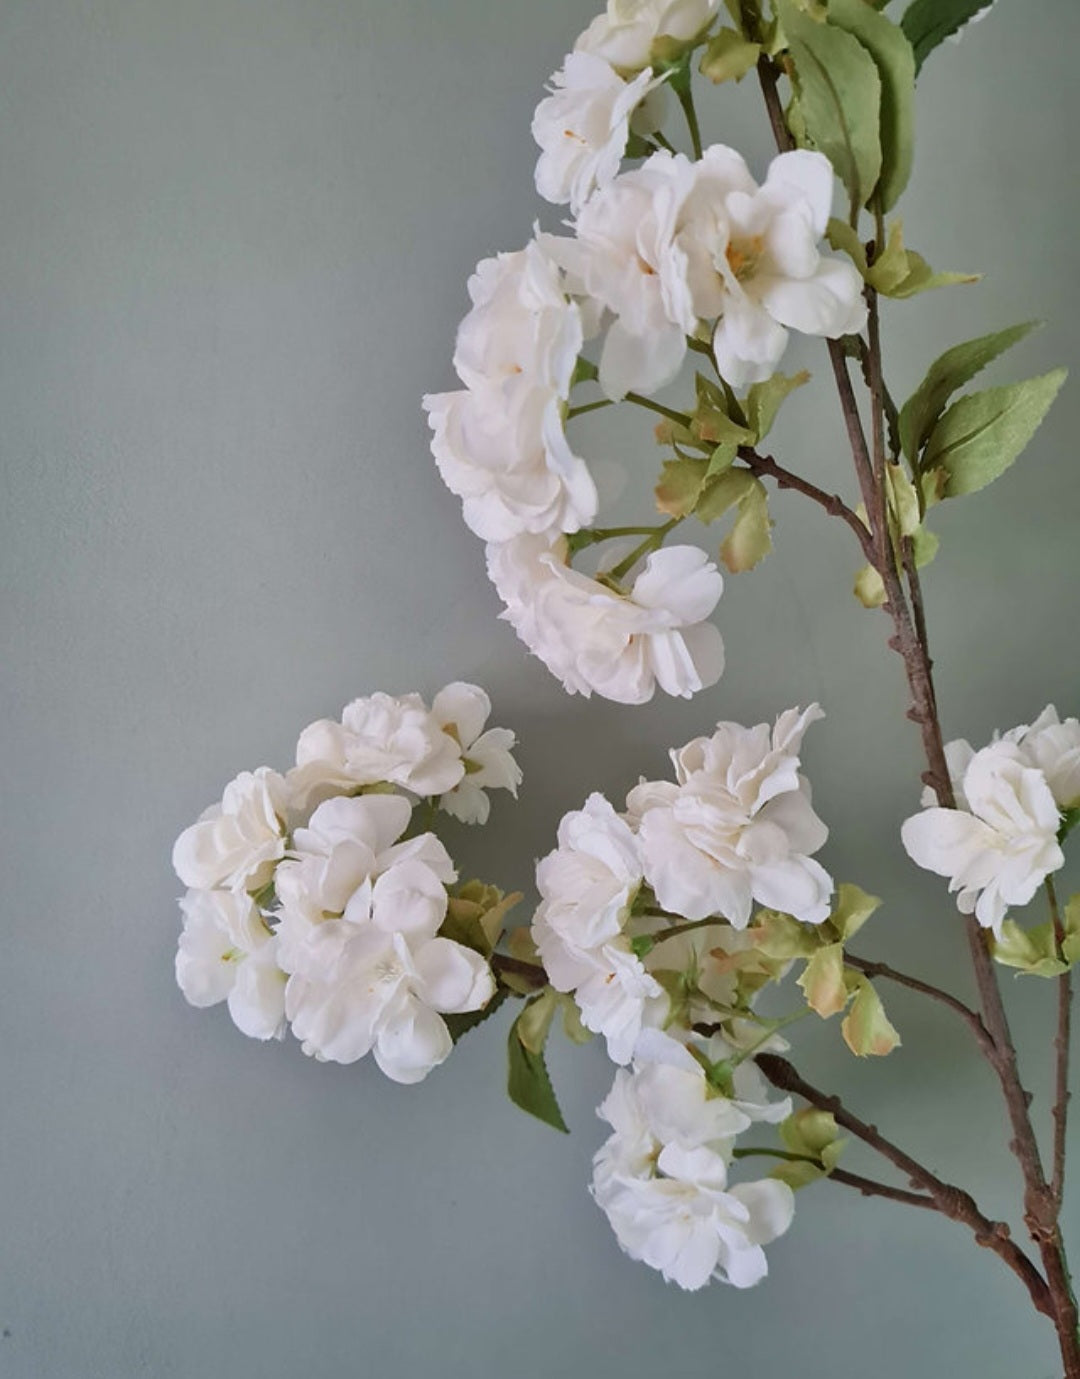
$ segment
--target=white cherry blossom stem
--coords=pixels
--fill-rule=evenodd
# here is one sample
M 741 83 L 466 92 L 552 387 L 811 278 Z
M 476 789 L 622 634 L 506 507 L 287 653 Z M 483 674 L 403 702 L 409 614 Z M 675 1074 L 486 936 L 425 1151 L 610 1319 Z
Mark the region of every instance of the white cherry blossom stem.
M 1071 967 L 1058 978 L 1058 1026 L 1054 1042 L 1056 1059 L 1055 1102 L 1053 1110 L 1054 1132 L 1051 1190 L 1060 1210 L 1064 1193 L 1067 1117 L 1070 1094 L 1068 1082 L 1071 1033 L 1072 978 Z M 1060 951 L 1065 935 L 1055 888 L 1052 877 L 1047 877 L 1045 884 L 1056 941 Z

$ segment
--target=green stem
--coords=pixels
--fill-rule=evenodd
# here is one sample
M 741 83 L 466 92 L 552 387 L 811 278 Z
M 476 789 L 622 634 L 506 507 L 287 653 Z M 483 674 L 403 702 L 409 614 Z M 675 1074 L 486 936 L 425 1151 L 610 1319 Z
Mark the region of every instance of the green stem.
M 603 399 L 587 404 L 580 405 L 572 408 L 567 412 L 566 417 L 567 421 L 586 414 L 590 412 L 614 405 L 612 399 Z
M 677 516 L 662 526 L 652 530 L 652 534 L 631 551 L 628 556 L 609 571 L 605 572 L 612 580 L 619 581 L 634 567 L 643 556 L 660 548 L 667 534 L 684 519 Z
M 627 392 L 625 396 L 625 400 L 653 412 L 670 420 L 687 429 L 691 426 L 693 419 L 690 415 L 667 407 L 653 400 L 635 392 Z
M 670 83 L 676 94 L 685 115 L 693 149 L 695 159 L 700 160 L 703 154 L 703 147 L 698 119 L 692 93 L 689 65 L 673 79 Z

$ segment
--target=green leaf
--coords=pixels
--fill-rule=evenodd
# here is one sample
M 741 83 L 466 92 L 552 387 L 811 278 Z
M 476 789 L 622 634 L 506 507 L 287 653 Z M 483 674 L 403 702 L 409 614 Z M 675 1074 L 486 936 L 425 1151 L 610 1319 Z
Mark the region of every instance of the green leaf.
M 881 607 L 886 598 L 884 583 L 878 571 L 872 566 L 868 564 L 862 567 L 857 574 L 853 586 L 853 591 L 856 597 L 866 608 L 871 609 Z
M 794 67 L 793 81 L 808 142 L 826 155 L 849 194 L 853 215 L 870 197 L 882 171 L 882 154 L 879 130 L 883 87 L 874 58 L 854 36 L 830 25 L 818 23 L 797 8 L 792 0 L 776 0 L 776 8 L 786 34 Z
M 509 993 L 505 987 L 499 987 L 487 1004 L 480 1010 L 458 1014 L 444 1014 L 443 1018 L 455 1045 L 463 1035 L 485 1021 L 499 1009 L 508 997 Z
M 865 271 L 865 279 L 882 295 L 896 299 L 905 299 L 925 291 L 956 284 L 968 284 L 978 281 L 979 275 L 951 272 L 936 272 L 920 254 L 904 246 L 902 222 L 896 219 L 889 229 L 885 249 Z
M 844 981 L 843 948 L 841 943 L 834 943 L 820 949 L 811 957 L 798 981 L 799 985 L 805 993 L 808 1005 L 822 1018 L 828 1018 L 845 1008 L 849 996 Z
M 771 1170 L 769 1176 L 784 1182 L 795 1191 L 807 1186 L 825 1176 L 825 1170 L 818 1164 L 805 1160 L 781 1161 Z
M 936 423 L 928 440 L 921 465 L 925 471 L 940 471 L 944 476 L 942 497 L 960 496 L 980 490 L 1008 469 L 1026 446 L 1051 406 L 1066 376 L 1066 370 L 1059 369 L 1037 378 L 968 395 L 952 405 Z
M 752 477 L 752 481 L 738 501 L 738 509 L 735 523 L 720 548 L 721 559 L 729 572 L 738 573 L 754 568 L 772 549 L 771 532 L 772 524 L 768 514 L 767 493 L 759 478 Z M 739 471 L 730 471 L 726 478 Z
M 992 953 L 995 960 L 1003 965 L 1017 969 L 1021 974 L 1053 978 L 1068 970 L 1068 962 L 1060 960 L 1052 925 L 1047 923 L 1026 931 L 1014 920 L 1006 919 L 1001 926 L 1001 935 L 992 941 Z
M 594 1033 L 584 1026 L 579 1009 L 571 996 L 567 994 L 562 996 L 561 1002 L 563 1030 L 567 1038 L 576 1045 L 583 1045 L 591 1041 L 594 1037 Z
M 791 916 L 777 911 L 763 910 L 758 912 L 750 932 L 755 948 L 769 958 L 783 960 L 812 956 L 820 945 L 819 928 L 801 924 Z
M 916 62 L 916 73 L 920 70 L 928 55 L 948 37 L 957 32 L 977 14 L 988 6 L 988 0 L 915 0 L 902 17 L 901 25 L 913 48 Z
M 518 1107 L 558 1130 L 568 1134 L 568 1129 L 558 1105 L 542 1052 L 534 1052 L 527 1048 L 519 1034 L 519 1024 L 528 1011 L 527 1006 L 510 1030 L 508 1040 L 508 1080 L 507 1089 L 510 1098 Z
M 829 918 L 829 922 L 841 940 L 845 942 L 854 936 L 883 903 L 881 899 L 867 893 L 852 883 L 841 883 L 838 889 L 838 899 L 835 907 Z
M 868 271 L 868 266 L 865 248 L 856 229 L 846 222 L 834 217 L 827 222 L 826 237 L 832 248 L 848 255 L 865 279 Z
M 751 42 L 732 29 L 721 28 L 707 46 L 700 65 L 700 73 L 715 83 L 731 80 L 738 81 L 756 65 L 762 47 L 757 43 Z
M 1065 930 L 1065 938 L 1062 948 L 1064 958 L 1072 966 L 1080 957 L 1080 893 L 1072 896 L 1066 905 L 1063 914 L 1063 919 Z
M 673 517 L 684 517 L 694 510 L 704 485 L 709 462 L 704 459 L 682 457 L 667 461 L 662 465 L 661 477 L 655 489 L 656 504 L 659 511 Z
M 901 1044 L 900 1036 L 887 1018 L 880 998 L 870 982 L 864 977 L 860 977 L 857 982 L 854 1000 L 841 1028 L 843 1036 L 850 1049 L 858 1056 L 885 1056 Z
M 478 881 L 471 881 L 460 887 L 457 895 L 450 898 L 445 918 L 439 932 L 443 936 L 490 958 L 501 936 L 506 915 L 523 897 L 521 892 L 505 895 L 497 888 Z
M 709 460 L 706 472 L 706 480 L 711 479 L 727 472 L 738 456 L 738 444 L 733 442 L 724 442 L 716 447 Z
M 766 436 L 771 429 L 781 405 L 792 392 L 809 382 L 811 375 L 805 370 L 790 376 L 776 374 L 764 382 L 752 384 L 746 393 L 745 404 L 746 418 L 754 440 L 759 441 Z
M 864 0 L 829 0 L 828 23 L 852 35 L 868 50 L 876 64 L 881 81 L 881 123 L 880 130 L 882 165 L 877 190 L 881 211 L 888 211 L 896 203 L 908 182 L 912 167 L 914 144 L 914 102 L 915 60 L 911 45 L 903 31 L 884 16 L 869 8 Z
M 515 1024 L 517 1036 L 527 1051 L 533 1054 L 540 1055 L 545 1047 L 553 1019 L 560 1004 L 559 993 L 549 986 L 539 996 L 529 1001 L 521 1012 Z
M 956 345 L 946 351 L 932 363 L 921 383 L 901 409 L 899 421 L 900 438 L 904 454 L 913 463 L 929 436 L 930 432 L 951 396 L 992 362 L 1037 328 L 1041 322 L 1030 321 Z
M 708 524 L 724 515 L 729 509 L 739 503 L 750 490 L 754 481 L 754 476 L 744 468 L 724 472 L 706 486 L 695 508 L 695 515 L 701 522 Z

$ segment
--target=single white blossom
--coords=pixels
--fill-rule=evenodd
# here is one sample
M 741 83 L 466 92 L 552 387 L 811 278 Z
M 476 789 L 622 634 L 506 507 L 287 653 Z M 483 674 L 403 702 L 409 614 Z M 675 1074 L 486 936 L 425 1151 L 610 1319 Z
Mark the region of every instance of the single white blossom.
M 830 214 L 834 185 L 833 169 L 823 154 L 802 150 L 781 154 L 772 161 L 764 184 L 759 189 L 740 155 L 724 145 L 714 145 L 693 168 L 695 182 L 681 209 L 675 242 L 685 256 L 694 313 L 704 320 L 716 320 L 713 344 L 721 375 L 735 387 L 767 379 L 775 370 L 787 345 L 788 329 L 831 338 L 862 329 L 866 315 L 861 276 L 848 260 L 818 251 Z
M 287 792 L 285 778 L 263 766 L 254 772 L 242 772 L 225 788 L 221 802 L 208 808 L 196 823 L 183 831 L 173 847 L 172 864 L 182 883 L 193 889 L 229 888 L 257 892 L 267 884 L 285 850 L 285 820 L 287 813 Z
M 554 534 L 577 531 L 595 517 L 598 504 L 597 490 L 585 462 L 572 452 L 565 436 L 559 397 L 522 374 L 498 383 L 423 398 L 432 430 L 432 452 L 445 485 L 463 501 L 463 520 L 484 541 L 505 541 L 524 533 Z
M 300 813 L 329 796 L 368 785 L 389 783 L 420 796 L 440 795 L 454 788 L 466 774 L 459 745 L 433 718 L 419 694 L 396 697 L 381 693 L 356 699 L 343 710 L 341 722 L 321 719 L 303 730 L 297 745 L 297 765 L 287 777 L 291 806 Z
M 612 181 L 618 173 L 629 135 L 631 114 L 645 97 L 653 83 L 652 71 L 644 70 L 630 82 L 624 81 L 606 59 L 584 51 L 569 53 L 562 68 L 551 77 L 551 94 L 539 103 L 532 122 L 532 135 L 542 150 L 534 177 L 539 194 L 550 203 L 569 204 L 575 216 L 596 189 Z
M 780 716 L 771 732 L 766 723 L 748 729 L 733 723 L 721 723 L 711 738 L 698 738 L 672 754 L 678 783 L 643 782 L 628 797 L 629 812 L 640 821 L 639 838 L 647 879 L 662 907 L 691 921 L 722 914 L 736 930 L 746 928 L 754 902 L 817 925 L 829 916 L 833 882 L 812 855 L 825 843 L 829 832 L 811 807 L 809 784 L 799 773 L 799 748 L 807 726 L 824 715 L 816 704 L 804 711 L 790 710 Z
M 432 449 L 443 481 L 463 502 L 465 522 L 484 540 L 506 540 L 525 532 L 554 533 L 578 530 L 595 516 L 598 501 L 595 486 L 584 461 L 572 453 L 565 436 L 563 414 L 577 360 L 586 333 L 581 308 L 568 297 L 560 268 L 534 238 L 524 250 L 483 260 L 468 283 L 473 306 L 459 327 L 453 363 L 466 389 L 426 396 L 423 401 L 433 433 Z
M 564 564 L 564 546 L 520 537 L 516 541 L 488 546 L 488 573 L 507 606 L 504 615 L 528 647 L 561 680 L 569 693 L 598 694 L 621 703 L 648 702 L 657 684 L 668 694 L 687 698 L 716 682 L 723 671 L 723 645 L 718 630 L 706 620 L 720 597 L 724 582 L 716 567 L 697 547 L 667 547 L 651 554 L 626 596 Z
M 1063 866 L 1064 856 L 1056 838 L 1061 823 L 1058 806 L 1043 771 L 1031 764 L 1022 743 L 999 740 L 969 756 L 960 784 L 957 809 L 929 807 L 904 822 L 901 832 L 904 847 L 916 865 L 950 879 L 949 892 L 957 892 L 957 906 L 963 914 L 973 913 L 980 924 L 998 934 L 1009 907 L 1027 904 L 1048 875 Z M 961 762 L 967 753 L 954 747 L 950 767 Z
M 283 1036 L 285 1025 L 285 976 L 276 962 L 276 940 L 249 895 L 240 891 L 190 890 L 180 903 L 184 921 L 175 962 L 176 981 L 190 1005 L 205 1008 L 226 1000 L 232 1020 L 245 1035 L 262 1040 Z
M 599 360 L 599 382 L 607 396 L 616 400 L 632 390 L 651 394 L 674 379 L 686 354 L 686 336 L 694 331 L 697 323 L 687 277 L 687 255 L 675 238 L 680 215 L 695 182 L 694 166 L 685 157 L 662 150 L 648 158 L 641 167 L 620 175 L 592 195 L 577 217 L 575 238 L 544 237 L 545 247 L 567 270 L 574 285 L 610 311 L 615 318 L 607 330 Z
M 468 388 L 479 388 L 524 375 L 535 385 L 566 401 L 585 333 L 580 306 L 568 296 L 559 266 L 535 238 L 523 250 L 505 253 L 482 260 L 467 283 L 472 307 L 458 328 L 453 363 L 462 383 Z
M 351 1063 L 371 1051 L 382 1071 L 402 1083 L 418 1082 L 450 1053 L 453 1043 L 442 1014 L 482 1009 L 495 991 L 490 967 L 479 954 L 437 934 L 448 908 L 446 886 L 456 875 L 443 845 L 430 833 L 396 844 L 412 813 L 408 801 L 398 796 L 370 795 L 329 800 L 316 809 L 308 826 L 295 834 L 296 856 L 281 863 L 275 881 L 282 904 L 279 961 L 288 974 L 286 1012 L 306 1052 L 324 1060 Z
M 515 798 L 523 773 L 511 753 L 517 739 L 511 730 L 500 728 L 483 729 L 491 712 L 490 699 L 484 690 L 472 684 L 457 682 L 447 686 L 434 697 L 431 711 L 434 721 L 459 743 L 466 772 L 460 783 L 440 798 L 440 808 L 465 823 L 486 823 L 490 813 L 490 803 L 486 791 L 492 789 L 507 789 Z
M 572 992 L 586 1028 L 605 1035 L 609 1056 L 617 1063 L 628 1063 L 644 1021 L 662 1019 L 667 1009 L 667 997 L 632 950 L 627 927 L 634 898 L 643 880 L 635 837 L 602 795 L 593 793 L 580 811 L 569 812 L 559 823 L 558 847 L 538 862 L 535 876 L 542 901 L 533 920 L 532 935 L 552 986 L 558 991 Z
M 609 1219 L 621 1247 L 629 1255 L 648 1264 L 684 1289 L 698 1289 L 714 1278 L 745 1288 L 759 1281 L 768 1270 L 762 1246 L 785 1232 L 793 1216 L 793 1195 L 787 1185 L 775 1180 L 729 1186 L 727 1173 L 735 1136 L 756 1120 L 779 1121 L 790 1113 L 790 1100 L 769 1103 L 760 1074 L 744 1062 L 734 1068 L 736 1098 L 724 1097 L 708 1084 L 703 1065 L 681 1044 L 656 1030 L 644 1030 L 635 1049 L 633 1071 L 618 1070 L 613 1088 L 597 1112 L 615 1131 L 594 1157 L 593 1195 Z M 732 1051 L 721 1039 L 700 1050 L 708 1063 L 727 1058 Z
M 605 12 L 595 18 L 574 44 L 577 51 L 591 53 L 603 58 L 613 66 L 626 71 L 637 71 L 650 65 L 654 44 L 659 37 L 690 45 L 707 29 L 717 11 L 718 0 L 608 0 Z

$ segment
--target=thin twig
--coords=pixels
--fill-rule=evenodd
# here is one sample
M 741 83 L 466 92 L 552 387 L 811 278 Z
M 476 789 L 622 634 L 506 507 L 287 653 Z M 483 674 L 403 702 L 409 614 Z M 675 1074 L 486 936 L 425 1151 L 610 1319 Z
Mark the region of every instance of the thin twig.
M 1054 1132 L 1051 1191 L 1060 1212 L 1064 1194 L 1067 1116 L 1070 1095 L 1068 1082 L 1071 1032 L 1072 976 L 1070 967 L 1058 978 L 1058 1016 L 1057 1031 L 1054 1042 L 1056 1061 L 1055 1103 L 1053 1108 Z M 1045 883 L 1057 947 L 1060 952 L 1066 937 L 1053 880 L 1048 876 Z
M 829 1180 L 855 1188 L 865 1197 L 881 1197 L 901 1204 L 919 1207 L 940 1212 L 941 1209 L 931 1196 L 915 1193 L 854 1174 L 842 1169 L 835 1168 L 828 1174 Z
M 787 1060 L 771 1054 L 759 1054 L 755 1060 L 764 1074 L 778 1089 L 796 1094 L 820 1109 L 830 1112 L 841 1127 L 874 1149 L 901 1171 L 915 1187 L 922 1189 L 932 1200 L 938 1211 L 972 1230 L 977 1243 L 994 1251 L 1023 1282 L 1037 1310 L 1047 1316 L 1055 1315 L 1048 1285 L 1027 1255 L 1012 1240 L 1006 1223 L 994 1221 L 983 1214 L 969 1193 L 943 1180 L 879 1133 L 876 1127 L 865 1123 L 846 1109 L 838 1097 L 826 1095 L 804 1080 Z
M 771 477 L 780 488 L 797 491 L 809 498 L 831 515 L 841 518 L 853 530 L 867 559 L 873 559 L 870 532 L 854 511 L 837 495 L 829 493 L 783 467 L 773 457 L 761 454 L 752 448 L 743 446 L 738 449 L 739 457 L 755 475 Z
M 959 1015 L 970 1028 L 984 1053 L 992 1049 L 992 1041 L 979 1013 L 945 990 L 922 980 L 899 971 L 884 963 L 860 958 L 845 951 L 844 962 L 872 978 L 883 978 L 918 992 L 942 1003 Z

